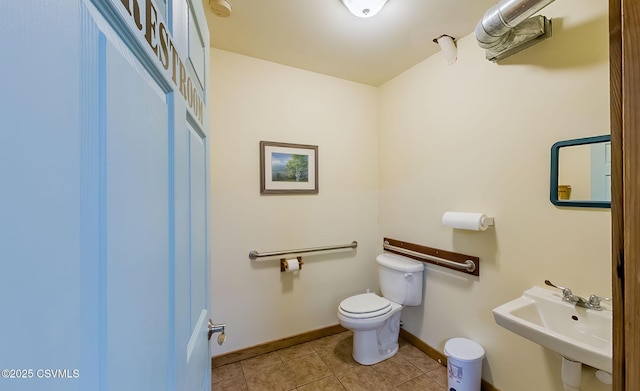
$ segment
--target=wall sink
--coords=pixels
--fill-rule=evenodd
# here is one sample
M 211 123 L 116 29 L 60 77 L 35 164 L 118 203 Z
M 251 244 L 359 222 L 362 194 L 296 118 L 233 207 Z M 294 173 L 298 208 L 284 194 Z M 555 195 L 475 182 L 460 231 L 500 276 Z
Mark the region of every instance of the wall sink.
M 539 287 L 534 287 L 525 291 L 522 296 L 493 309 L 494 318 L 497 324 L 529 340 L 558 353 L 569 360 L 580 362 L 595 368 L 611 373 L 612 369 L 612 312 L 610 306 L 603 304 L 601 311 L 579 307 L 563 301 L 560 293 Z

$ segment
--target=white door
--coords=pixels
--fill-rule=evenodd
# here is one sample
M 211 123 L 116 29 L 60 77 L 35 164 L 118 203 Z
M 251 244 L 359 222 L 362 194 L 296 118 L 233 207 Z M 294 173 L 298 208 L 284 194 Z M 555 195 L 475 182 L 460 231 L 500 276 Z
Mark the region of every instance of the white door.
M 210 388 L 210 357 L 207 339 L 208 289 L 207 201 L 208 197 L 208 123 L 205 92 L 208 64 L 208 34 L 200 2 L 151 0 L 61 0 L 53 2 L 29 0 L 0 2 L 3 56 L 0 71 L 5 80 L 0 91 L 0 272 L 0 390 L 205 390 Z

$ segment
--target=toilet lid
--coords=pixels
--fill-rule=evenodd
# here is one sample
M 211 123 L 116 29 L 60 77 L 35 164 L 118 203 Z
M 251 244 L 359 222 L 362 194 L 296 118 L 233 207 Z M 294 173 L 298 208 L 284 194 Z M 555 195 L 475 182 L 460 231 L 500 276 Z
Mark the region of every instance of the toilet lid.
M 370 318 L 386 314 L 391 310 L 391 303 L 385 298 L 372 293 L 365 293 L 363 294 L 356 295 L 345 299 L 341 302 L 339 308 L 344 315 L 353 318 Z

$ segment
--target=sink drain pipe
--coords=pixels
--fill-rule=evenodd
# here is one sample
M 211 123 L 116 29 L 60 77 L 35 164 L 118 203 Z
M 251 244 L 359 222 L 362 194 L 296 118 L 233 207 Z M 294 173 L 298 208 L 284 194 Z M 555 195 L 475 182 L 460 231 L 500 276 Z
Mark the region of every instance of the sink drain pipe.
M 564 391 L 579 391 L 582 375 L 582 363 L 580 362 L 573 361 L 564 357 L 562 359 L 561 375 L 564 386 Z

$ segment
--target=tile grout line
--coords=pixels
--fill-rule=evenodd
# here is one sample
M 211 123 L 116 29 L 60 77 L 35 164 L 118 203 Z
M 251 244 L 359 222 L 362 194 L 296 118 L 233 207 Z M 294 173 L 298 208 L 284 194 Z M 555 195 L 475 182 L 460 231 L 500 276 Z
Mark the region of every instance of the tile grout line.
M 351 335 L 345 336 L 348 332 L 344 332 L 278 350 L 259 356 L 228 365 L 236 365 L 240 370 L 240 374 L 215 382 L 212 374 L 212 390 L 229 390 L 222 384 L 242 376 L 242 390 L 253 391 L 265 391 L 270 390 L 295 391 L 307 387 L 314 389 L 311 384 L 333 377 L 337 383 L 333 382 L 336 386 L 340 385 L 344 390 L 350 391 L 350 375 L 360 381 L 360 377 L 352 372 L 372 370 L 378 380 L 382 379 L 393 390 L 411 390 L 409 383 L 414 382 L 431 384 L 440 389 L 445 389 L 447 385 L 443 385 L 436 379 L 440 376 L 436 371 L 443 371 L 443 367 L 418 349 L 414 352 L 405 351 L 415 346 L 402 339 L 398 354 L 388 360 L 394 361 L 383 361 L 384 365 L 376 364 L 368 366 L 360 366 L 351 358 L 349 345 L 348 360 L 345 352 L 338 349 L 342 343 L 342 350 L 346 349 L 344 343 L 351 343 Z M 286 364 L 305 357 L 309 362 L 313 361 L 310 355 L 315 355 L 323 365 L 327 372 L 326 376 L 320 374 L 319 378 L 309 380 L 297 385 L 298 380 L 296 376 L 286 376 L 286 381 L 295 384 L 291 389 L 281 384 L 276 388 L 269 388 L 270 384 L 252 384 L 251 380 L 263 373 L 264 377 L 277 366 L 281 366 L 289 371 L 296 366 Z M 417 365 L 410 355 L 418 355 L 417 360 L 424 359 L 429 362 L 425 367 Z M 395 385 L 393 378 L 399 376 L 410 376 L 400 383 Z M 272 361 L 269 365 L 264 365 L 263 360 Z M 332 362 L 331 357 L 335 358 L 338 362 Z M 417 381 L 423 375 L 425 380 Z M 234 384 L 234 391 L 239 390 Z M 357 383 L 361 386 L 367 386 L 362 383 Z M 429 369 L 429 365 L 433 365 L 433 369 Z M 300 353 L 295 350 L 305 351 Z M 228 367 L 226 365 L 218 368 Z

